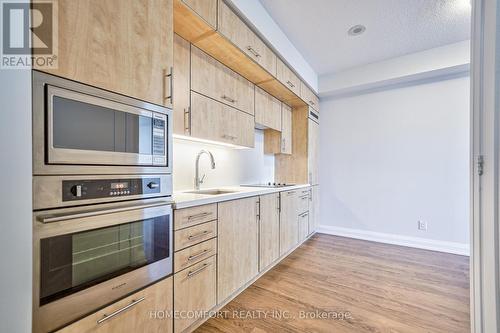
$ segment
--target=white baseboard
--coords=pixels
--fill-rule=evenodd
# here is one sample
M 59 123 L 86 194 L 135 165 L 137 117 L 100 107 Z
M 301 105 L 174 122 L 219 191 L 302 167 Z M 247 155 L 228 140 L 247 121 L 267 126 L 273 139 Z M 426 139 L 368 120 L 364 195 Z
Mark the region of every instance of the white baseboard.
M 346 237 L 384 243 L 410 247 L 436 251 L 462 255 L 469 256 L 470 254 L 470 245 L 461 243 L 452 242 L 429 239 L 376 232 L 332 226 L 320 225 L 317 230 L 318 233 L 321 233 Z

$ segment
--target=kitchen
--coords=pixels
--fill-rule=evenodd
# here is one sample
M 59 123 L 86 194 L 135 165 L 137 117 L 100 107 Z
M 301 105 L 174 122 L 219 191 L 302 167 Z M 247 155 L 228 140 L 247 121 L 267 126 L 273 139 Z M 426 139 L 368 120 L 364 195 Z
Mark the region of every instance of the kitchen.
M 46 43 L 41 16 L 52 15 L 51 27 L 55 32 L 51 46 L 55 63 L 35 62 L 31 68 L 2 73 L 2 86 L 14 108 L 28 108 L 29 115 L 19 116 L 18 143 L 28 149 L 14 151 L 24 177 L 17 185 L 24 189 L 22 201 L 13 196 L 13 208 L 21 222 L 11 238 L 28 236 L 30 244 L 18 253 L 30 262 L 18 277 L 24 287 L 14 304 L 30 311 L 10 331 L 55 332 L 141 332 L 246 331 L 258 324 L 262 330 L 323 331 L 335 329 L 357 332 L 363 327 L 412 331 L 419 327 L 431 331 L 470 331 L 468 257 L 461 237 L 468 233 L 456 231 L 458 242 L 444 242 L 452 250 L 420 244 L 424 239 L 406 237 L 406 244 L 347 233 L 345 226 L 329 226 L 327 221 L 343 214 L 334 190 L 342 189 L 342 175 L 334 168 L 344 165 L 335 157 L 338 141 L 348 146 L 348 134 L 331 142 L 322 140 L 333 129 L 340 134 L 344 128 L 337 118 L 345 107 L 344 100 L 330 100 L 333 95 L 347 92 L 341 86 L 322 91 L 320 103 L 318 77 L 272 19 L 279 17 L 265 1 L 186 0 L 94 1 L 59 0 L 32 4 L 33 38 Z M 394 287 L 385 285 L 363 296 L 367 281 L 357 275 L 384 274 L 369 266 L 410 257 L 397 268 L 405 278 L 414 270 L 431 278 L 420 281 L 430 288 L 451 288 L 435 302 L 446 307 L 427 323 L 410 315 L 392 317 L 387 311 L 394 302 L 418 295 L 412 287 L 397 285 L 408 294 L 376 298 Z M 468 68 L 455 66 L 452 80 L 461 80 Z M 35 59 L 46 55 L 35 41 L 30 51 Z M 342 274 L 362 279 L 345 287 Z M 370 301 L 392 304 L 370 312 Z M 460 228 L 468 225 L 466 209 L 460 214 Z M 360 301 L 331 300 L 337 293 Z M 468 194 L 466 186 L 459 188 L 461 205 Z M 424 306 L 437 295 L 431 293 L 417 305 Z M 467 165 L 467 150 L 463 150 L 459 162 Z M 466 115 L 468 107 L 461 99 L 458 107 Z M 439 313 L 453 319 L 438 324 Z M 419 230 L 427 231 L 426 221 L 419 221 Z M 433 276 L 452 275 L 435 283 Z M 364 33 L 365 27 L 352 30 L 355 35 Z M 339 189 L 330 189 L 333 177 Z M 319 117 L 325 112 L 326 126 Z M 297 311 L 299 318 L 286 316 Z M 371 254 L 381 256 L 369 262 Z

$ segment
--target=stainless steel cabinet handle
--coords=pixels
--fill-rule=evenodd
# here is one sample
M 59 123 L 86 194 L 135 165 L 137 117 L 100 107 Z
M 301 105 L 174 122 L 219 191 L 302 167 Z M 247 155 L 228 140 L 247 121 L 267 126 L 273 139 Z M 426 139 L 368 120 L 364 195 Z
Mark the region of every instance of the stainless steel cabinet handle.
M 106 209 L 101 209 L 90 211 L 75 212 L 75 213 L 65 215 L 43 216 L 38 217 L 38 220 L 43 223 L 49 223 L 62 221 L 80 218 L 92 217 L 93 216 L 109 214 L 122 212 L 127 211 L 154 207 L 168 205 L 172 202 L 166 202 L 162 201 L 149 204 L 139 205 L 133 205 L 121 207 Z
M 309 103 L 313 105 L 315 105 L 315 103 L 311 100 L 309 100 Z
M 208 216 L 212 214 L 212 212 L 202 212 L 204 213 L 194 214 L 196 215 L 191 215 L 187 217 L 189 221 L 190 221 L 202 218 Z
M 288 80 L 286 83 L 291 87 L 292 87 L 292 88 L 296 86 L 292 83 L 292 82 Z
M 210 231 L 206 230 L 198 234 L 194 235 L 192 235 L 188 236 L 188 240 L 192 240 L 197 239 L 206 235 L 212 232 Z
M 222 137 L 228 139 L 232 140 L 233 141 L 237 139 L 237 137 L 235 136 L 224 134 L 223 133 Z
M 141 302 L 145 300 L 145 297 L 141 297 L 140 299 L 134 300 L 129 304 L 122 308 L 108 315 L 105 314 L 103 318 L 98 320 L 97 323 L 97 324 L 101 324 L 106 321 L 119 314 L 136 305 Z
M 304 212 L 304 213 L 297 215 L 300 217 L 304 217 L 310 214 L 308 213 L 310 212 Z
M 309 198 L 309 194 L 303 196 L 301 196 L 300 199 L 305 200 L 303 199 L 308 199 Z
M 199 273 L 205 269 L 209 266 L 211 265 L 206 263 L 204 264 L 203 265 L 203 266 L 193 271 L 189 271 L 187 275 L 188 278 L 190 278 L 195 275 Z
M 164 77 L 165 81 L 164 84 L 166 87 L 167 83 L 166 83 L 168 79 L 169 83 L 169 91 L 167 94 L 165 91 L 165 94 L 164 99 L 166 100 L 170 99 L 170 103 L 173 104 L 173 69 L 171 66 L 168 70 L 164 70 Z
M 234 102 L 238 101 L 226 95 L 222 95 L 221 98 L 228 101 L 232 103 L 236 103 Z
M 190 107 L 184 109 L 184 126 L 185 124 L 184 130 L 186 134 L 189 134 L 190 132 L 190 126 L 191 128 L 190 119 Z
M 255 49 L 254 50 L 252 46 L 247 46 L 247 50 L 253 54 L 254 56 L 258 58 L 259 56 L 260 58 L 260 55 Z
M 203 256 L 208 253 L 212 251 L 210 250 L 206 249 L 194 255 L 189 256 L 187 260 L 190 261 L 191 261 Z

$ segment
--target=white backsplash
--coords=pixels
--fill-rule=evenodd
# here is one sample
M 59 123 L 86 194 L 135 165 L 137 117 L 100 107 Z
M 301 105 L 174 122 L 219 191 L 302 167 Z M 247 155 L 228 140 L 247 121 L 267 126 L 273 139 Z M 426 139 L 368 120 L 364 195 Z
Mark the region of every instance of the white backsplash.
M 174 138 L 173 145 L 173 183 L 174 191 L 180 191 L 194 189 L 195 160 L 198 153 L 201 149 L 205 149 L 211 152 L 215 158 L 216 168 L 212 171 L 208 156 L 203 155 L 200 160 L 200 176 L 206 174 L 205 182 L 200 187 L 205 188 L 224 186 L 232 186 L 244 184 L 262 183 L 274 180 L 274 155 L 265 155 L 263 152 L 263 131 L 255 129 L 255 147 L 250 149 L 238 149 Z

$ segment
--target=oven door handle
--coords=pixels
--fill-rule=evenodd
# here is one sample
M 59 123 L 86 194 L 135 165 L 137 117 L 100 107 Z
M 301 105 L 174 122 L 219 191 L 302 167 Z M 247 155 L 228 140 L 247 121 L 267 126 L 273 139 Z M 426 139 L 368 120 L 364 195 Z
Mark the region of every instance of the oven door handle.
M 171 202 L 162 201 L 148 204 L 135 205 L 104 209 L 95 210 L 91 211 L 85 211 L 62 215 L 41 216 L 37 219 L 43 223 L 50 223 L 82 218 L 91 217 L 101 215 L 110 214 L 135 210 L 155 207 L 169 205 L 173 203 Z

